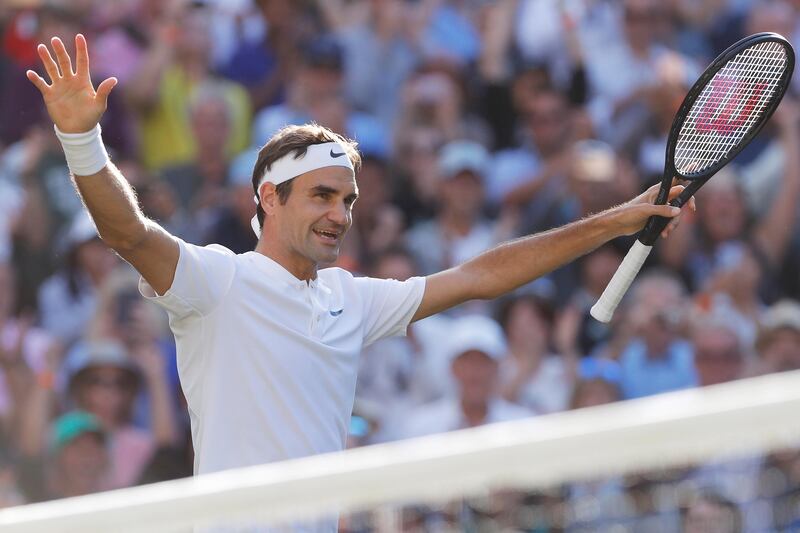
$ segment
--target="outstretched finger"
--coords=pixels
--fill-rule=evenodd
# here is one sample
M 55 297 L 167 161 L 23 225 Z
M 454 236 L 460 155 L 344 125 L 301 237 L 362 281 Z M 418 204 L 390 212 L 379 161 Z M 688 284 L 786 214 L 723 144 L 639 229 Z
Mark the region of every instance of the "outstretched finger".
M 53 59 L 47 46 L 41 43 L 37 48 L 38 55 L 39 55 L 45 69 L 50 78 L 51 83 L 52 83 L 61 78 L 57 64 Z
M 66 77 L 68 75 L 74 75 L 72 69 L 71 60 L 63 42 L 57 37 L 52 37 L 51 42 L 54 49 L 62 75 Z
M 42 77 L 32 70 L 28 70 L 26 73 L 27 78 L 31 81 L 42 94 L 45 94 L 46 91 L 50 89 L 50 87 Z
M 98 87 L 96 93 L 96 97 L 99 99 L 105 104 L 109 95 L 111 91 L 118 81 L 114 76 L 103 81 Z
M 77 34 L 75 38 L 76 56 L 76 76 L 89 78 L 89 64 L 88 49 L 85 37 L 81 34 Z

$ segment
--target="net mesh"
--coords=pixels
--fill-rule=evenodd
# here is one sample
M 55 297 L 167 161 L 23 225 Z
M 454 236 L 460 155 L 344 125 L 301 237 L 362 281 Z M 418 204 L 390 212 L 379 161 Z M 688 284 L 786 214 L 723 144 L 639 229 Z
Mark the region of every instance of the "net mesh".
M 780 87 L 780 81 L 788 65 L 788 56 L 783 44 L 771 41 L 757 44 L 739 53 L 714 75 L 696 100 L 680 130 L 675 151 L 675 169 L 684 176 L 704 171 L 726 157 L 729 153 L 759 121 Z
M 0 530 L 25 532 L 164 531 L 288 531 L 330 531 L 355 532 L 422 531 L 603 531 L 690 532 L 797 531 L 800 523 L 800 372 L 770 375 L 702 389 L 696 389 L 389 444 L 352 449 L 345 452 L 235 470 L 88 496 L 0 510 Z

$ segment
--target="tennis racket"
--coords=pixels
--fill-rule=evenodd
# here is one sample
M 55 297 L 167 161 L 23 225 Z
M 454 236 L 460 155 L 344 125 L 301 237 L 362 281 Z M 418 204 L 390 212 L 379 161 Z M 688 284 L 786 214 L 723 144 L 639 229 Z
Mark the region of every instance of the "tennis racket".
M 664 173 L 655 204 L 666 204 L 674 176 L 689 183 L 679 196 L 670 201 L 670 205 L 681 207 L 716 173 L 736 156 L 760 131 L 778 106 L 790 82 L 796 58 L 791 44 L 779 34 L 765 32 L 752 35 L 737 42 L 724 51 L 703 73 L 688 92 L 672 123 L 667 143 Z M 651 251 L 656 240 L 669 221 L 667 217 L 653 216 L 648 221 L 601 296 L 589 313 L 600 322 L 609 322 L 616 308 Z

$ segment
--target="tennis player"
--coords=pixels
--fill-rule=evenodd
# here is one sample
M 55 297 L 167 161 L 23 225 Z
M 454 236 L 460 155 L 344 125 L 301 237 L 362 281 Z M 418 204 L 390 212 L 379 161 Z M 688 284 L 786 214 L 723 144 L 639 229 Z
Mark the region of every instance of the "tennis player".
M 143 216 L 131 187 L 109 159 L 101 139 L 99 121 L 116 78 L 108 78 L 93 89 L 85 38 L 77 35 L 75 70 L 63 43 L 56 37 L 51 42 L 55 60 L 45 44 L 37 47 L 50 83 L 31 70 L 26 75 L 42 94 L 78 190 L 104 242 L 140 272 L 140 291 L 166 309 L 177 344 L 180 380 L 189 404 L 197 474 L 344 449 L 353 402 L 359 354 L 364 346 L 388 336 L 404 334 L 409 323 L 473 299 L 491 299 L 517 288 L 612 239 L 641 229 L 650 215 L 677 216 L 679 208 L 652 205 L 656 188 L 621 206 L 554 230 L 505 243 L 457 267 L 423 278 L 415 277 L 404 282 L 356 277 L 339 268 L 317 268 L 337 259 L 358 195 L 356 175 L 361 160 L 354 143 L 319 125 L 290 126 L 277 133 L 261 150 L 252 176 L 258 213 L 253 226 L 260 239 L 254 251 L 238 255 L 219 245 L 200 247 L 182 241 Z

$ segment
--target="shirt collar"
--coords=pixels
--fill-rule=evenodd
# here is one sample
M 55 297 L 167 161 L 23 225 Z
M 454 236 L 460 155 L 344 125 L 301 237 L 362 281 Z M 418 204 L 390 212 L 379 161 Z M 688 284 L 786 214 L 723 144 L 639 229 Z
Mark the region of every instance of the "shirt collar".
M 245 254 L 254 265 L 266 274 L 272 279 L 277 279 L 293 288 L 300 290 L 307 286 L 313 289 L 319 290 L 330 295 L 331 291 L 323 281 L 318 274 L 314 279 L 307 281 L 298 278 L 279 263 L 267 256 L 258 252 L 250 251 Z

